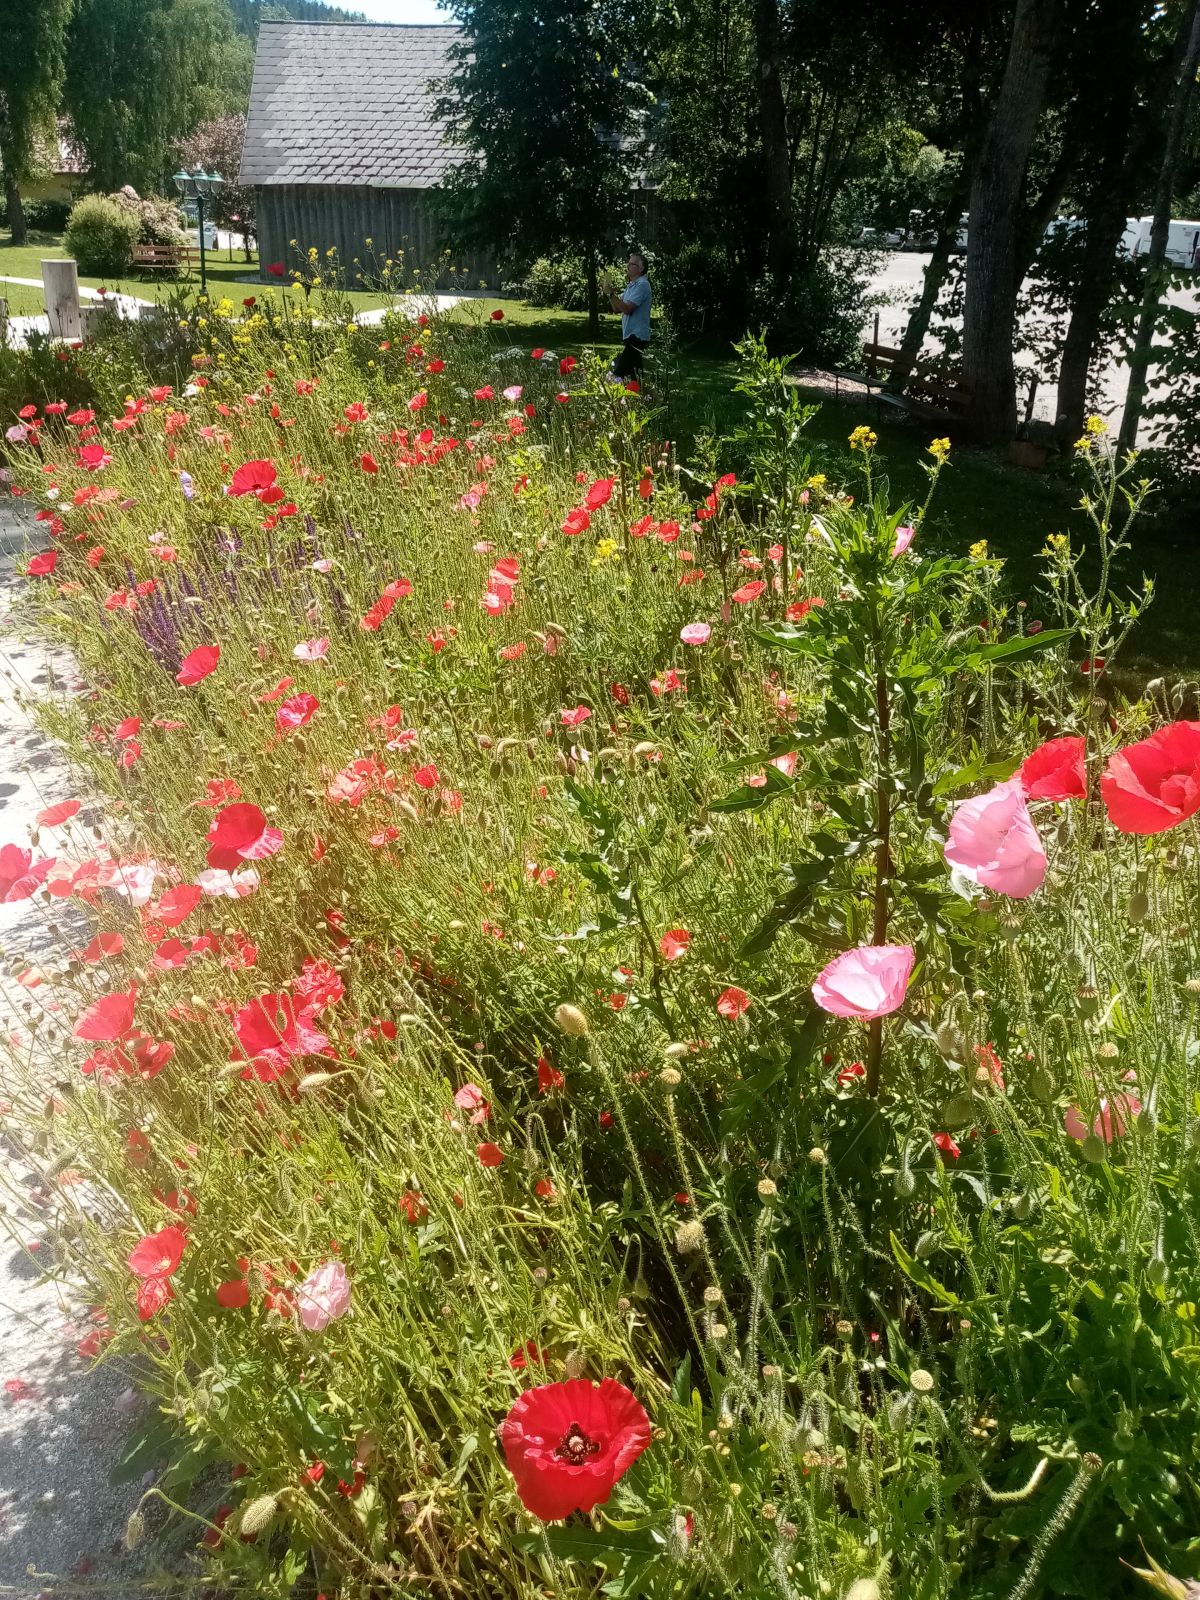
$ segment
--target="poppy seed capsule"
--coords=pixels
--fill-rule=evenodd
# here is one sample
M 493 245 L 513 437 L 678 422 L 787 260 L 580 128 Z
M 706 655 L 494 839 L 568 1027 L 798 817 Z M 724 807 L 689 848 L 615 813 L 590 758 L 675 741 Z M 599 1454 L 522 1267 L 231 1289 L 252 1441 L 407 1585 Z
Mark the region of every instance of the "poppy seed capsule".
M 666 1088 L 672 1090 L 678 1087 L 682 1081 L 682 1075 L 676 1067 L 668 1066 L 662 1069 L 659 1075 L 660 1081 Z
M 558 1027 L 564 1034 L 574 1037 L 587 1037 L 590 1032 L 589 1022 L 584 1012 L 575 1006 L 565 1003 L 558 1006 L 555 1013 L 555 1020 Z
M 687 1055 L 689 1048 L 685 1043 L 673 1042 L 666 1046 L 664 1054 L 668 1060 L 677 1060 Z M 1200 980 L 1195 980 L 1197 985 L 1196 992 L 1200 992 Z

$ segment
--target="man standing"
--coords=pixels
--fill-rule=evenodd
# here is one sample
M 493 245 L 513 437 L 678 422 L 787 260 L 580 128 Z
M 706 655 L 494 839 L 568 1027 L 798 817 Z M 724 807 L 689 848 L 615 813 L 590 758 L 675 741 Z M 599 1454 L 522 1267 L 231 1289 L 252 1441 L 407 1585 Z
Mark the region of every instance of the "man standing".
M 640 377 L 643 365 L 643 353 L 649 345 L 650 337 L 651 286 L 646 275 L 647 265 L 642 253 L 630 253 L 626 266 L 627 284 L 623 297 L 614 291 L 611 301 L 613 311 L 621 314 L 623 349 L 616 357 L 610 370 L 613 376 L 624 379 Z

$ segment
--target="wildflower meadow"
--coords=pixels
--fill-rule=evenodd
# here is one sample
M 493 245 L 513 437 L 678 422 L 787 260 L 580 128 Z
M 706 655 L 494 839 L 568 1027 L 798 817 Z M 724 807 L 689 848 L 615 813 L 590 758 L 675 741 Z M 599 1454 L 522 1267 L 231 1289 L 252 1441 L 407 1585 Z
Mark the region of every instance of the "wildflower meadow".
M 43 908 L 56 953 L 4 952 L 26 1023 L 4 1040 L 5 1129 L 42 1171 L 50 1202 L 33 1218 L 16 1191 L 5 1209 L 17 1240 L 48 1232 L 55 1273 L 84 1280 L 93 1310 L 78 1360 L 123 1363 L 156 1403 L 129 1456 L 129 1547 L 184 1528 L 207 1592 L 260 1596 L 695 1597 L 868 1600 L 1133 1594 L 1200 1566 L 1200 1041 L 1200 723 L 1191 686 L 1168 679 L 1122 692 L 1115 663 L 1152 590 L 1126 596 L 1111 579 L 1149 487 L 1094 422 L 1075 449 L 1085 528 L 1046 541 L 1041 589 L 1018 604 L 987 548 L 939 549 L 925 519 L 955 452 L 931 440 L 928 501 L 896 504 L 870 427 L 851 434 L 854 474 L 838 482 L 805 444 L 809 412 L 759 339 L 742 343 L 739 428 L 679 458 L 664 396 L 625 390 L 596 363 L 514 343 L 500 316 L 474 325 L 398 306 L 369 329 L 314 303 L 313 316 L 197 302 L 156 370 L 137 348 L 90 369 L 86 404 L 69 361 L 7 425 L 9 487 L 36 516 L 22 587 L 26 621 L 73 655 L 81 675 L 38 706 L 75 772 L 78 793 L 0 849 L 0 891 Z

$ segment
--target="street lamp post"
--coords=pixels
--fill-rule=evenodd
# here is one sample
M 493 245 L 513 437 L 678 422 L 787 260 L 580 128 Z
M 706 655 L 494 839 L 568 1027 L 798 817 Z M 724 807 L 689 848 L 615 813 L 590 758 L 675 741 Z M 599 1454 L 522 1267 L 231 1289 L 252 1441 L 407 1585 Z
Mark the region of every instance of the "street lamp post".
M 206 263 L 204 225 L 204 199 L 207 194 L 214 194 L 225 185 L 225 179 L 217 172 L 208 173 L 201 168 L 192 173 L 183 168 L 172 176 L 177 189 L 182 196 L 196 199 L 199 225 L 201 292 L 207 294 Z

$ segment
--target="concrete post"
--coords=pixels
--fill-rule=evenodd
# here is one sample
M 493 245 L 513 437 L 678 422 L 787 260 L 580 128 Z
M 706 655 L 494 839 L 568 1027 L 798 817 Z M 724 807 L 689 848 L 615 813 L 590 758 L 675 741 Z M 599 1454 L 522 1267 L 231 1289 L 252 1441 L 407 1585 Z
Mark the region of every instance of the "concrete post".
M 42 260 L 41 265 L 50 336 L 70 340 L 79 340 L 82 336 L 82 324 L 77 276 L 77 263 L 73 258 Z

